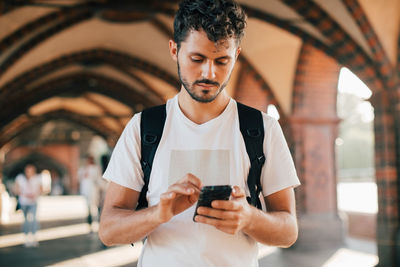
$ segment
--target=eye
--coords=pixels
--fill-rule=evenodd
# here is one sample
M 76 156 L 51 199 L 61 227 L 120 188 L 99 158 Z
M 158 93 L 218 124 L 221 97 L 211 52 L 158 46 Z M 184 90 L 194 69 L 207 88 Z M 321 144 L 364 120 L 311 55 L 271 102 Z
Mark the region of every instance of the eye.
M 219 65 L 227 65 L 229 61 L 228 59 L 219 59 L 221 60 L 218 60 L 215 62 Z
M 203 61 L 203 58 L 199 57 L 191 57 L 191 60 L 194 62 L 199 63 Z

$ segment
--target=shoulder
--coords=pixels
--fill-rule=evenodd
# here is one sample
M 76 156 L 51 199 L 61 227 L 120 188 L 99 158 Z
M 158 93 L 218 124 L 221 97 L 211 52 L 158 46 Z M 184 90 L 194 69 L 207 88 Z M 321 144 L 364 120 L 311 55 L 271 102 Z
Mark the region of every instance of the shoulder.
M 241 103 L 234 100 L 236 103 L 237 107 L 237 111 L 239 114 L 239 106 L 243 107 L 241 108 L 243 109 L 252 112 L 246 114 L 253 114 L 253 112 L 259 112 L 261 113 L 263 122 L 264 128 L 265 131 L 269 131 L 273 130 L 275 131 L 280 129 L 280 126 L 278 122 L 275 118 L 260 110 L 255 108 Z
M 16 177 L 16 182 L 20 183 L 21 182 L 24 180 L 25 180 L 25 176 L 22 174 L 18 174 Z
M 132 118 L 130 119 L 125 128 L 128 128 L 129 129 L 137 127 L 139 124 L 140 126 L 141 115 L 142 117 L 142 112 L 140 112 L 135 114 L 134 114 Z
M 265 130 L 272 130 L 276 131 L 276 130 L 281 128 L 279 122 L 273 117 L 269 115 L 264 112 L 262 112 L 263 121 Z
M 140 112 L 133 115 L 133 116 L 126 125 L 121 135 L 122 136 L 134 136 L 136 131 L 137 132 L 140 133 L 140 124 L 141 116 L 142 112 Z
M 268 142 L 274 142 L 278 140 L 285 139 L 282 128 L 280 124 L 277 119 L 271 116 L 264 113 L 263 114 L 263 120 L 264 124 L 265 138 L 267 138 Z

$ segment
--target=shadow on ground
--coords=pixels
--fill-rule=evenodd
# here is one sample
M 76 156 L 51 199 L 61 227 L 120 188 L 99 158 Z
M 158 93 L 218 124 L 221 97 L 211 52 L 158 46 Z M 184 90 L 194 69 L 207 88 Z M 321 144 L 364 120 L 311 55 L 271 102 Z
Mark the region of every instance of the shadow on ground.
M 3 248 L 0 249 L 0 266 L 15 266 L 13 267 L 22 266 L 44 266 L 49 265 L 79 257 L 106 249 L 98 238 L 97 233 L 91 233 L 72 237 L 57 239 L 45 241 L 41 241 L 39 247 L 35 248 L 26 248 L 22 245 Z

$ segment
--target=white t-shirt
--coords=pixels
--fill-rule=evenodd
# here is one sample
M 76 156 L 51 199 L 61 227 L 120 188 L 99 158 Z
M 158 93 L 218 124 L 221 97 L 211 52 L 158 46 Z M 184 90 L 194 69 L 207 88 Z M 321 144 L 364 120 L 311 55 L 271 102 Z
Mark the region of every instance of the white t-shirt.
M 159 201 L 160 195 L 166 191 L 169 185 L 174 183 L 188 173 L 192 173 L 201 179 L 204 185 L 230 184 L 242 187 L 249 194 L 246 184 L 250 163 L 240 129 L 236 102 L 232 98 L 225 110 L 218 117 L 200 125 L 193 122 L 186 117 L 179 108 L 177 96 L 167 102 L 167 116 L 162 137 L 154 159 L 147 196 L 149 206 L 156 205 Z M 149 235 L 142 252 L 138 266 L 253 266 L 258 266 L 257 256 L 258 252 L 256 241 L 250 237 L 241 232 L 235 235 L 230 235 L 218 230 L 211 226 L 193 222 L 194 206 L 174 217 L 168 222 L 161 225 Z M 264 149 L 266 160 L 261 173 L 261 182 L 264 197 L 268 195 L 286 188 L 300 185 L 287 145 L 280 127 L 276 120 L 263 113 L 263 118 L 265 130 Z M 124 130 L 114 150 L 109 164 L 103 176 L 108 179 L 120 185 L 140 192 L 143 185 L 143 174 L 140 163 L 140 123 L 141 113 L 133 117 Z
M 33 205 L 37 203 L 37 200 L 40 195 L 41 191 L 42 182 L 41 177 L 40 175 L 35 175 L 29 179 L 28 180 L 24 174 L 19 174 L 16 178 L 16 182 L 18 185 L 20 193 L 19 196 L 19 200 L 18 200 L 21 205 Z

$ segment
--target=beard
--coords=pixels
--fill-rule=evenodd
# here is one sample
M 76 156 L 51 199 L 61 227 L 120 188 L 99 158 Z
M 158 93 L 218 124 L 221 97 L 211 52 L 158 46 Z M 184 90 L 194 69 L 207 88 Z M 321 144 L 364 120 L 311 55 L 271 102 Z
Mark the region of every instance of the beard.
M 177 62 L 179 79 L 181 83 L 187 92 L 191 97 L 192 99 L 201 103 L 209 103 L 215 100 L 215 99 L 225 88 L 230 78 L 232 71 L 231 72 L 226 82 L 221 85 L 218 82 L 207 79 L 196 80 L 191 85 L 181 74 L 179 59 Z M 196 93 L 194 87 L 196 84 L 200 84 L 201 83 L 203 84 L 214 85 L 218 87 L 217 91 L 213 94 L 211 94 L 210 90 L 202 90 L 201 93 Z

